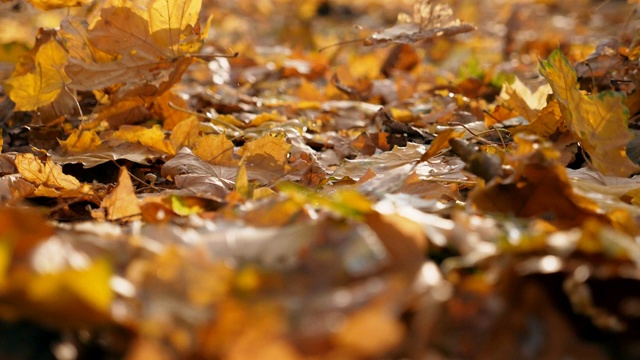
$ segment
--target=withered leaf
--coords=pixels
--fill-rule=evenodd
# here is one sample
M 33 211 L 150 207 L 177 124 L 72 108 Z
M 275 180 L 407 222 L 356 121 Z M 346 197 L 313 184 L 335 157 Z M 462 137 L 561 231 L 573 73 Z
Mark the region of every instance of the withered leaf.
M 400 14 L 396 25 L 374 34 L 364 40 L 364 45 L 379 46 L 387 46 L 391 44 L 414 44 L 421 41 L 433 39 L 439 37 L 446 37 L 468 32 L 475 30 L 473 25 L 462 23 L 458 19 L 454 19 L 452 9 L 446 4 L 430 0 L 423 0 L 415 2 L 412 16 L 405 14 Z
M 118 183 L 114 189 L 104 198 L 101 204 L 101 208 L 105 209 L 107 214 L 106 219 L 114 221 L 130 221 L 139 218 L 141 211 L 139 204 L 128 170 L 124 167 L 121 167 L 118 179 Z

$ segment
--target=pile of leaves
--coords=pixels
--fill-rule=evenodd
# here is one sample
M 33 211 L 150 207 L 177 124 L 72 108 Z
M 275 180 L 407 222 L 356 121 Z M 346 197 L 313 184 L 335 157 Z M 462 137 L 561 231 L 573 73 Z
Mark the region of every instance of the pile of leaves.
M 443 2 L 331 1 L 72 0 L 4 0 L 0 5 L 0 120 L 2 135 L 0 162 L 0 321 L 0 357 L 16 359 L 345 359 L 400 358 L 555 359 L 559 358 L 632 359 L 640 357 L 636 341 L 640 336 L 640 188 L 639 92 L 640 34 L 634 1 L 567 5 L 560 1 Z

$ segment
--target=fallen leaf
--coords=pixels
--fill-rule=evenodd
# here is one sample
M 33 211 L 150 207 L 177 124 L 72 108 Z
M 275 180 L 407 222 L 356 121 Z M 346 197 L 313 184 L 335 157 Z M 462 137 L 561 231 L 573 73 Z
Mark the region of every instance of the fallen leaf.
M 125 125 L 120 127 L 120 129 L 114 132 L 111 136 L 114 139 L 119 139 L 134 143 L 136 142 L 155 150 L 171 155 L 176 154 L 170 141 L 166 140 L 164 132 L 159 125 L 155 125 L 151 128 L 147 128 L 142 126 Z
M 547 78 L 555 96 L 559 101 L 564 120 L 569 129 L 589 155 L 593 164 L 596 169 L 607 175 L 628 176 L 640 170 L 640 166 L 633 163 L 626 154 L 626 146 L 632 140 L 632 135 L 628 128 L 629 113 L 624 103 L 624 95 L 613 91 L 604 91 L 596 94 L 586 95 L 579 91 L 576 73 L 560 50 L 556 50 L 549 56 L 548 60 L 540 62 L 540 72 Z
M 58 97 L 69 80 L 64 70 L 64 68 L 67 63 L 67 54 L 62 46 L 61 47 L 52 36 L 42 36 L 32 52 L 35 52 L 33 58 L 29 58 L 33 65 L 26 67 L 17 67 L 13 74 L 4 84 L 8 95 L 16 104 L 16 110 L 21 111 L 34 110 L 38 108 L 51 103 Z
M 92 0 L 26 0 L 35 7 L 42 10 L 50 10 L 54 9 L 74 7 L 87 5 L 91 4 Z
M 199 139 L 192 152 L 201 159 L 209 163 L 214 164 L 228 166 L 237 166 L 237 161 L 233 158 L 234 152 L 234 145 L 225 135 L 220 134 L 216 135 L 206 135 Z
M 15 162 L 16 167 L 21 175 L 27 180 L 38 186 L 49 187 L 55 189 L 76 190 L 82 187 L 81 183 L 73 176 L 67 175 L 62 172 L 62 167 L 56 164 L 48 157 L 44 163 L 34 155 L 29 153 L 16 155 Z
M 475 27 L 469 24 L 463 23 L 459 20 L 453 18 L 453 11 L 449 5 L 437 1 L 425 0 L 414 2 L 413 13 L 412 15 L 402 13 L 398 15 L 398 19 L 396 25 L 374 34 L 364 40 L 364 45 L 377 46 L 387 46 L 391 44 L 414 44 L 418 42 L 441 37 L 446 37 L 468 32 L 475 30 Z
M 100 138 L 94 130 L 89 130 L 81 131 L 77 129 L 74 129 L 67 139 L 63 141 L 62 140 L 58 140 L 63 150 L 68 153 L 81 153 L 94 151 L 100 146 L 101 142 Z
M 242 156 L 243 160 L 248 172 L 249 178 L 256 179 L 263 183 L 269 183 L 278 179 L 285 175 L 289 170 L 288 158 L 291 146 L 283 136 L 266 134 L 258 139 L 247 143 L 239 149 L 238 154 Z
M 101 208 L 105 209 L 107 214 L 106 219 L 113 221 L 129 221 L 136 220 L 139 216 L 141 212 L 138 199 L 135 192 L 129 173 L 125 167 L 121 167 L 117 185 L 103 200 L 101 204 Z

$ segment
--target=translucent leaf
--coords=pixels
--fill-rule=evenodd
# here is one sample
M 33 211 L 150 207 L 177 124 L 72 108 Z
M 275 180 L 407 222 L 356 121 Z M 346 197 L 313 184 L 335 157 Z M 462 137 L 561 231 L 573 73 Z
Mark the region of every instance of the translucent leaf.
M 92 3 L 92 0 L 28 0 L 29 3 L 33 5 L 33 6 L 42 10 L 49 10 L 63 8 L 73 7 L 87 5 Z
M 555 96 L 559 101 L 564 120 L 570 130 L 591 158 L 591 161 L 596 169 L 607 175 L 628 176 L 636 172 L 640 171 L 640 167 L 632 162 L 626 154 L 626 146 L 633 137 L 628 128 L 629 113 L 624 101 L 624 94 L 608 91 L 590 95 L 585 95 L 579 90 L 576 73 L 560 50 L 555 50 L 547 60 L 540 63 L 540 72 L 547 78 Z
M 19 67 L 4 84 L 7 89 L 7 92 L 12 101 L 16 102 L 16 110 L 23 111 L 35 110 L 54 101 L 61 92 L 69 79 L 64 72 L 64 68 L 67 63 L 67 54 L 64 50 L 52 37 L 47 41 L 39 46 L 33 60 L 33 68 L 24 74 Z
M 73 176 L 67 175 L 62 172 L 62 167 L 54 163 L 51 159 L 47 159 L 44 163 L 38 159 L 35 155 L 28 153 L 16 155 L 15 164 L 20 174 L 27 180 L 37 185 L 42 185 L 53 188 L 58 189 L 75 190 L 81 188 L 81 183 Z

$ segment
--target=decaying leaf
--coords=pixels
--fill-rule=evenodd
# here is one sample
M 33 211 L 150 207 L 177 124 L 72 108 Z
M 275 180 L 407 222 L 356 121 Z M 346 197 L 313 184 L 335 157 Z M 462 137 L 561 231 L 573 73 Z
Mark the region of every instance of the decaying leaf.
M 540 62 L 540 71 L 548 80 L 555 96 L 559 101 L 564 120 L 570 130 L 591 158 L 591 161 L 596 169 L 607 175 L 628 176 L 636 172 L 640 171 L 640 167 L 632 162 L 626 154 L 626 146 L 633 137 L 628 128 L 629 111 L 624 103 L 624 95 L 611 91 L 606 91 L 595 94 L 585 95 L 579 90 L 576 73 L 560 50 L 556 50 L 549 56 L 548 60 Z

